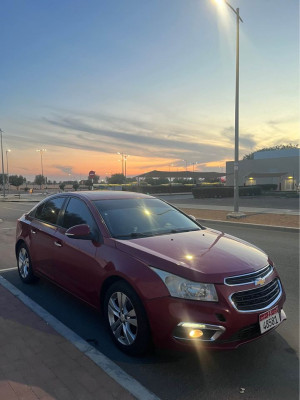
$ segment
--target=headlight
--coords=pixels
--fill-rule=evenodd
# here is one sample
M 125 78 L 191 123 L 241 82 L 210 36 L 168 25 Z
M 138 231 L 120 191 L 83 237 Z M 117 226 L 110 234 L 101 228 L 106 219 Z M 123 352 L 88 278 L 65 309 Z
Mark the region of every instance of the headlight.
M 162 280 L 168 289 L 171 296 L 181 298 L 192 300 L 209 301 L 217 302 L 218 299 L 215 287 L 213 284 L 202 283 L 190 281 L 176 275 L 151 267 L 151 268 Z

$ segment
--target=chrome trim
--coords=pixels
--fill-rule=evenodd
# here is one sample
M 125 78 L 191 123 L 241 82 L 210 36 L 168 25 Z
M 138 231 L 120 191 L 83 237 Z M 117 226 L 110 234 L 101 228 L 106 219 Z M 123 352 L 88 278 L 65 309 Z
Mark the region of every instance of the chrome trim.
M 194 326 L 191 328 L 198 329 L 196 328 L 203 330 L 207 329 L 210 330 L 214 330 L 216 331 L 210 339 L 206 340 L 199 338 L 191 338 L 191 339 L 173 336 L 173 338 L 180 340 L 191 341 L 214 342 L 212 341 L 214 341 L 220 337 L 226 330 L 226 328 L 222 326 L 218 325 L 214 325 L 201 323 L 181 322 L 176 326 L 182 326 L 185 324 L 191 324 Z
M 262 277 L 265 278 L 266 278 L 270 276 L 274 271 L 274 267 L 270 264 L 268 264 L 268 265 L 259 270 L 246 274 L 231 276 L 224 278 L 224 284 L 227 286 L 237 286 L 248 285 L 254 283 L 257 278 L 250 282 L 235 284 L 230 284 L 226 283 L 227 278 L 228 279 L 231 279 L 243 277 L 247 277 L 259 273 L 257 272 L 261 273 L 270 266 L 271 266 L 271 271 L 266 275 Z
M 241 313 L 248 313 L 259 312 L 264 311 L 274 306 L 281 297 L 283 292 L 282 291 L 282 286 L 280 281 L 278 277 L 276 278 L 278 283 L 280 292 L 279 293 L 277 297 L 267 306 L 263 308 L 259 309 L 247 310 L 246 311 L 240 310 L 237 308 L 231 298 L 236 293 L 241 293 L 245 291 L 243 291 L 235 292 L 230 295 L 229 298 L 230 303 L 236 311 L 240 312 Z M 250 290 L 254 290 L 259 288 L 255 288 L 254 289 L 250 289 Z M 260 288 L 262 287 L 264 286 L 260 286 Z M 272 282 L 267 282 L 270 283 Z

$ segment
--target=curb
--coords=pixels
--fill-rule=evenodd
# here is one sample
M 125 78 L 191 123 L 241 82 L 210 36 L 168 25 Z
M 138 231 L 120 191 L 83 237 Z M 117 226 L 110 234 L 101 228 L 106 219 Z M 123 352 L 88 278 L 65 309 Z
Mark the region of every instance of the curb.
M 15 200 L 11 200 L 13 201 L 1 201 L 4 203 L 37 203 L 41 200 L 27 200 L 29 201 L 25 200 L 27 201 L 23 200 L 25 201 Z
M 30 199 L 9 199 L 5 200 L 1 199 L 0 202 L 6 203 L 19 202 L 17 203 L 21 202 L 22 204 L 22 202 L 31 203 L 29 202 L 35 203 L 39 202 L 43 199 L 38 199 L 34 200 Z
M 272 230 L 285 231 L 289 232 L 298 233 L 300 232 L 300 228 L 289 227 L 270 225 L 255 224 L 247 223 L 235 222 L 219 220 L 201 219 L 196 219 L 197 221 L 201 223 L 201 222 L 210 223 L 210 222 L 215 223 L 227 224 L 229 226 L 238 226 L 254 228 L 261 229 Z
M 40 317 L 63 337 L 71 343 L 81 352 L 87 356 L 91 360 L 116 382 L 131 394 L 138 400 L 160 400 L 156 395 L 147 389 L 135 379 L 129 375 L 121 368 L 102 353 L 96 349 L 65 325 L 49 313 L 43 308 L 0 275 L 0 284 L 28 307 Z

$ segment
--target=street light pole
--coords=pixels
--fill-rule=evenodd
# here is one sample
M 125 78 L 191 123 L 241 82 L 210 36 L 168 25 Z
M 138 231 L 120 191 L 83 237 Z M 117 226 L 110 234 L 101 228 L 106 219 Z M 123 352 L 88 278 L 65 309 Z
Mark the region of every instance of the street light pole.
M 234 212 L 230 215 L 238 218 L 239 210 L 239 21 L 243 22 L 239 14 L 239 8 L 235 9 L 225 0 L 224 3 L 235 13 L 236 17 L 236 74 L 235 97 L 235 140 L 234 163 Z
M 9 194 L 9 176 L 8 161 L 8 153 L 12 151 L 9 149 L 5 151 L 7 152 L 6 153 L 7 169 L 7 180 L 8 186 L 7 191 Z
M 126 168 L 127 158 L 130 156 L 126 154 L 122 155 L 124 156 L 124 170 L 125 181 L 126 183 L 127 172 L 127 168 L 126 170 L 127 166 Z
M 43 152 L 44 152 L 47 150 L 43 148 L 44 149 L 38 149 L 35 151 L 40 152 L 41 158 L 41 165 L 42 177 L 42 181 L 44 177 L 43 164 Z
M 235 148 L 234 171 L 234 213 L 239 213 L 239 184 L 238 180 L 239 176 L 239 23 L 240 19 L 239 12 L 239 7 L 236 10 L 236 22 L 237 26 L 236 31 L 236 79 L 235 102 Z
M 124 175 L 124 153 L 122 152 L 123 153 L 118 152 L 116 153 L 122 156 L 122 162 L 121 160 L 122 164 L 122 175 Z
M 5 197 L 5 181 L 4 168 L 4 164 L 3 149 L 2 136 L 3 132 L 0 128 L 1 140 L 1 149 L 2 165 L 2 181 L 3 193 L 3 197 Z

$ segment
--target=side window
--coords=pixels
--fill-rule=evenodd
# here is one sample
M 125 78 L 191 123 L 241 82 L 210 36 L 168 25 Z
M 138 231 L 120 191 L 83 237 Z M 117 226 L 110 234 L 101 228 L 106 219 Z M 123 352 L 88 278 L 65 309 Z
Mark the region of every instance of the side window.
M 57 223 L 58 216 L 61 209 L 66 198 L 62 197 L 58 197 L 60 198 L 55 198 L 45 202 L 38 207 L 35 214 L 35 218 L 39 219 L 45 222 L 56 225 L 55 224 Z
M 66 208 L 62 225 L 64 228 L 68 229 L 73 226 L 81 224 L 85 224 L 89 225 L 91 232 L 95 232 L 96 228 L 96 224 L 88 208 L 84 202 L 80 200 L 75 198 L 71 198 Z

